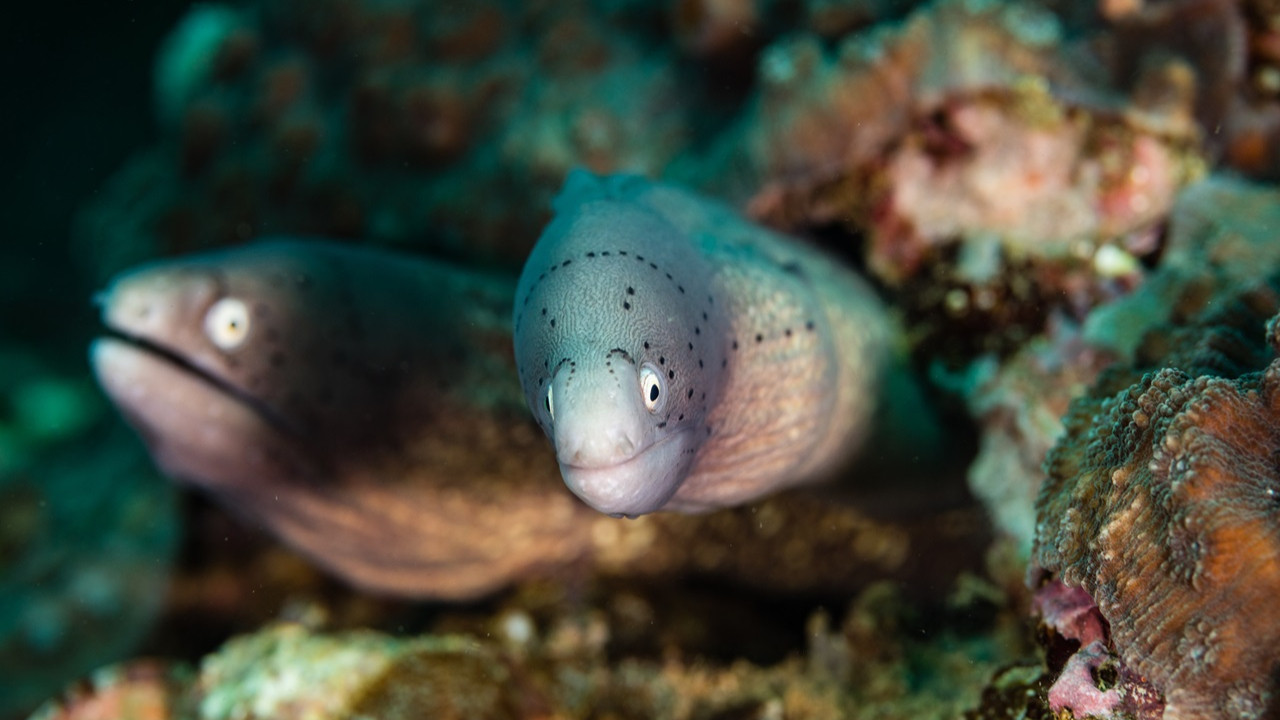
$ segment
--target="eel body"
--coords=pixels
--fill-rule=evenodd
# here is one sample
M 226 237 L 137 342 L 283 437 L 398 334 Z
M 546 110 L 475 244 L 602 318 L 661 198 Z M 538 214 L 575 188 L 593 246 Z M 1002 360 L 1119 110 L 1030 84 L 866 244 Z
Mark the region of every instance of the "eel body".
M 685 190 L 633 176 L 599 177 L 575 170 L 554 203 L 555 214 L 530 255 L 517 287 L 514 306 L 515 352 L 520 381 L 535 419 L 552 441 L 565 483 L 581 499 L 604 514 L 636 516 L 662 509 L 695 512 L 741 504 L 778 490 L 828 475 L 850 457 L 867 436 L 891 350 L 891 333 L 884 309 L 870 287 L 837 260 L 809 246 L 750 223 L 728 207 Z
M 230 507 L 267 526 L 317 562 L 362 587 L 393 594 L 458 598 L 479 595 L 543 568 L 562 566 L 582 556 L 588 546 L 590 512 L 563 490 L 553 461 L 525 409 L 511 362 L 509 311 L 515 278 L 328 242 L 278 241 L 155 263 L 120 275 L 99 298 L 109 333 L 91 345 L 91 362 L 102 387 L 141 436 L 164 473 L 210 490 Z
M 983 546 L 949 533 L 955 523 L 918 522 L 908 531 L 867 518 L 852 506 L 802 492 L 704 516 L 660 512 L 637 520 L 618 520 L 597 513 L 565 490 L 554 455 L 528 412 L 513 360 L 511 314 L 516 278 L 321 241 L 272 241 L 154 263 L 120 275 L 100 297 L 106 333 L 92 344 L 91 360 L 100 383 L 167 474 L 208 490 L 224 505 L 258 523 L 350 583 L 378 593 L 457 600 L 473 598 L 533 577 L 581 578 L 586 572 L 653 583 L 692 573 L 786 592 L 848 591 L 912 567 L 934 574 L 968 566 L 955 553 L 979 558 Z M 755 280 L 757 321 L 746 325 L 742 314 L 708 315 L 695 337 L 716 327 L 730 347 L 715 359 L 735 371 L 731 332 L 740 334 L 738 353 L 762 352 L 778 364 L 746 386 L 732 373 L 707 392 L 705 425 L 739 432 L 736 467 L 813 469 L 842 453 L 840 437 L 853 443 L 864 420 L 829 409 L 849 391 L 829 383 L 835 368 L 786 358 L 833 332 L 810 294 L 759 304 L 773 271 L 757 246 L 744 246 L 740 273 Z M 743 391 L 778 407 L 779 418 L 747 414 L 724 417 L 724 396 Z M 935 567 L 905 562 L 916 543 L 946 548 Z M 698 358 L 675 352 L 654 357 L 657 366 L 691 374 Z M 759 443 L 759 438 L 806 447 L 813 462 L 801 462 Z M 725 292 L 714 300 L 741 309 L 752 297 Z M 802 404 L 823 408 L 822 414 L 797 423 Z M 806 282 L 844 282 L 815 268 Z M 670 222 L 645 211 L 642 216 L 668 233 Z M 729 458 L 733 448 L 693 444 Z M 764 491 L 755 473 L 746 494 Z M 838 331 L 862 337 L 868 326 Z M 789 328 L 798 344 L 785 344 Z

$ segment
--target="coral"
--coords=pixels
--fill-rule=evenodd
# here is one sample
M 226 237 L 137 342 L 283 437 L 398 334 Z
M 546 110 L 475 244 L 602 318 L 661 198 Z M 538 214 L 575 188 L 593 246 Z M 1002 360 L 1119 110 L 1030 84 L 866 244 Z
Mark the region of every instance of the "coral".
M 1224 161 L 1234 168 L 1253 177 L 1274 180 L 1280 177 L 1280 117 L 1280 31 L 1280 9 L 1268 0 L 1248 0 L 1233 8 L 1241 17 L 1243 39 L 1239 43 L 1248 51 L 1236 53 L 1239 75 L 1232 87 L 1237 92 L 1230 105 L 1224 135 Z
M 981 234 L 997 238 L 1007 256 L 1056 258 L 1081 254 L 1080 243 L 1095 244 L 1149 227 L 1169 210 L 1176 190 L 1193 174 L 1183 166 L 1185 149 L 1176 138 L 1164 139 L 1120 120 L 1063 106 L 1032 86 L 1015 92 L 956 99 L 915 120 L 898 148 L 886 157 L 884 175 L 874 181 L 889 188 L 873 211 L 868 263 L 877 276 L 895 284 L 912 275 L 937 244 L 978 241 Z
M 508 679 L 491 651 L 461 638 L 446 637 L 404 642 L 374 633 L 357 631 L 338 636 L 314 635 L 298 625 L 280 625 L 258 634 L 232 639 L 216 654 L 204 660 L 194 690 L 201 717 L 213 720 L 244 718 L 378 716 L 404 702 L 410 692 L 418 712 L 429 717 L 495 717 L 503 710 L 502 688 Z M 402 677 L 403 686 L 387 688 L 390 675 Z
M 1104 46 L 1101 54 L 1114 83 L 1122 89 L 1141 95 L 1143 91 L 1137 87 L 1153 73 L 1167 72 L 1170 67 L 1180 67 L 1192 74 L 1193 114 L 1211 147 L 1223 142 L 1222 127 L 1235 110 L 1234 105 L 1241 89 L 1249 46 L 1241 4 L 1232 0 L 1176 0 L 1172 2 L 1146 2 L 1128 12 L 1111 12 L 1109 29 L 1099 41 Z
M 41 454 L 16 472 L 0 472 L 0 618 L 0 714 L 30 706 L 73 677 L 133 653 L 164 604 L 169 563 L 177 548 L 176 489 L 155 475 L 146 456 L 123 428 L 113 426 L 58 444 L 52 455 Z
M 1084 332 L 1088 342 L 1130 359 L 1147 330 L 1166 322 L 1187 323 L 1216 299 L 1227 295 L 1240 285 L 1257 282 L 1280 266 L 1280 243 L 1275 242 L 1275 228 L 1280 225 L 1280 191 L 1271 186 L 1256 184 L 1226 175 L 1214 175 L 1188 187 L 1180 194 L 1167 222 L 1167 235 L 1157 266 L 1134 292 L 1095 309 L 1085 321 Z
M 163 720 L 167 718 L 185 716 L 178 695 L 183 686 L 185 673 L 164 663 L 152 660 L 139 660 L 100 669 L 85 680 L 64 691 L 62 697 L 55 702 L 48 702 L 31 716 L 31 720 L 106 720 L 110 719 Z
M 608 576 L 674 579 L 681 576 L 710 577 L 771 592 L 798 593 L 849 593 L 876 579 L 895 577 L 909 586 L 924 587 L 953 579 L 959 567 L 978 567 L 988 539 L 975 509 L 962 507 L 900 519 L 878 519 L 845 502 L 835 502 L 803 492 L 785 493 L 755 504 L 701 516 L 657 514 L 626 522 L 602 517 L 592 525 L 592 556 L 598 571 Z M 934 549 L 930 552 L 916 551 L 926 546 Z
M 1056 677 L 1048 689 L 1038 694 L 1046 708 L 1058 715 L 1070 711 L 1072 717 L 1123 718 L 1135 720 L 1161 720 L 1165 707 L 1164 698 L 1147 680 L 1133 673 L 1116 655 L 1110 644 L 1109 628 L 1089 594 L 1080 588 L 1067 586 L 1057 579 L 1042 584 L 1035 592 L 1032 606 L 1042 622 L 1042 638 L 1050 677 Z
M 806 29 L 824 38 L 837 38 L 873 23 L 892 19 L 901 15 L 917 3 L 913 0 L 804 0 L 803 9 Z
M 581 164 L 601 172 L 625 170 L 654 174 L 689 142 L 688 126 L 697 91 L 677 83 L 678 55 L 664 39 L 613 31 L 614 24 L 662 28 L 662 8 L 649 4 L 568 3 L 555 6 L 488 0 L 442 14 L 430 2 L 366 3 L 337 0 L 317 4 L 274 0 L 241 7 L 200 6 L 174 31 L 157 63 L 157 91 L 165 133 L 157 145 L 133 158 L 77 220 L 77 247 L 93 277 L 100 280 L 145 258 L 241 242 L 254 236 L 281 233 L 356 239 L 518 267 L 544 223 L 550 198 L 570 168 Z
M 1181 75 L 1154 72 L 1125 96 L 1071 68 L 1055 16 L 1029 6 L 939 1 L 927 5 L 897 25 L 848 36 L 831 52 L 810 36 L 775 43 L 762 55 L 756 99 L 720 141 L 719 157 L 707 163 L 705 184 L 729 196 L 749 196 L 753 216 L 791 231 L 815 229 L 862 236 L 862 256 L 873 277 L 892 288 L 912 327 L 918 353 L 962 361 L 985 352 L 1008 353 L 1039 332 L 1056 309 L 1079 317 L 1139 275 L 1137 260 L 1158 250 L 1158 223 L 1171 207 L 1177 190 L 1202 172 L 1199 129 L 1191 118 L 1193 95 L 1176 92 Z
M 1089 595 L 1078 587 L 1070 587 L 1060 582 L 1050 582 L 1038 589 L 1033 600 L 1034 609 L 1046 625 L 1059 635 L 1069 640 L 1088 646 L 1108 638 L 1105 622 Z
M 1275 287 L 1267 283 L 1220 303 L 1196 325 L 1151 335 L 1137 353 L 1138 369 L 1119 368 L 1104 375 L 1092 395 L 1074 403 L 1064 422 L 1067 432 L 1046 461 L 1048 477 L 1039 500 L 1034 563 L 1088 593 L 1109 625 L 1110 639 L 1125 668 L 1146 678 L 1165 696 L 1167 718 L 1260 718 L 1273 713 L 1278 694 L 1280 626 L 1274 598 L 1280 590 L 1280 526 L 1274 517 L 1280 482 L 1273 460 L 1280 451 L 1280 360 L 1276 360 L 1278 318 L 1262 323 L 1280 307 Z M 1163 368 L 1139 374 L 1156 357 Z M 1267 359 L 1271 363 L 1261 372 L 1251 371 Z
M 1276 35 L 1280 13 L 1270 0 L 1177 0 L 1171 2 L 1113 3 L 1126 8 L 1108 14 L 1109 25 L 1101 40 L 1103 59 L 1114 83 L 1125 88 L 1160 66 L 1178 65 L 1191 82 L 1196 122 L 1203 128 L 1207 146 L 1222 164 L 1255 179 L 1276 180 L 1280 175 L 1280 36 Z
M 1108 55 L 1112 74 L 1119 84 L 1146 72 L 1156 57 L 1172 58 L 1194 71 L 1195 117 L 1206 131 L 1206 142 L 1223 164 L 1257 179 L 1277 180 L 1280 155 L 1280 69 L 1276 27 L 1277 13 L 1273 3 L 1264 0 L 1240 2 L 1229 0 L 1180 0 L 1176 2 L 1148 3 L 1115 17 Z
M 853 175 L 872 161 L 897 138 L 915 109 L 935 106 L 944 95 L 1010 84 L 1021 75 L 1043 76 L 1048 68 L 1044 54 L 1057 36 L 1053 18 L 1021 6 L 1004 9 L 994 6 L 972 10 L 961 2 L 932 3 L 900 24 L 844 37 L 834 51 L 828 53 L 814 36 L 801 36 L 774 44 L 765 51 L 760 61 L 757 97 L 739 120 L 738 135 L 726 139 L 740 169 L 749 171 L 742 185 L 726 185 L 736 178 L 723 178 L 726 194 L 750 193 L 757 214 L 782 225 L 842 218 L 850 211 L 849 183 L 858 181 Z
M 1070 657 L 1065 668 L 1048 692 L 1049 709 L 1058 712 L 1068 708 L 1075 717 L 1108 717 L 1119 708 L 1121 701 L 1120 693 L 1111 682 L 1106 689 L 1098 687 L 1099 682 L 1094 679 L 1112 658 L 1101 641 L 1096 641 L 1087 645 Z
M 598 717 L 706 720 L 725 717 L 850 718 L 947 718 L 974 702 L 981 679 L 1018 647 L 988 621 L 966 630 L 958 619 L 983 613 L 984 600 L 962 600 L 929 611 L 949 620 L 929 627 L 937 642 L 909 630 L 921 626 L 920 608 L 910 606 L 890 584 L 874 584 L 855 597 L 841 621 L 834 624 L 826 610 L 813 613 L 804 624 L 805 649 L 799 655 L 762 663 L 681 655 L 679 648 L 692 646 L 687 638 L 676 638 L 656 656 L 617 655 L 627 616 L 648 611 L 644 601 L 615 593 L 605 607 L 580 607 L 556 597 L 548 606 L 511 604 L 480 620 L 425 635 L 398 637 L 370 631 L 323 632 L 295 623 L 277 623 L 229 641 L 194 668 L 139 663 L 99 675 L 37 712 L 39 720 L 89 719 L 95 709 L 128 706 L 143 708 L 155 719 L 186 717 L 202 720 L 367 717 Z M 649 615 L 643 631 L 647 636 L 697 632 L 703 623 L 682 618 L 675 622 Z M 922 676 L 921 666 L 938 668 Z
M 238 13 L 226 6 L 211 4 L 196 7 L 174 28 L 157 54 L 153 81 L 157 113 L 163 122 L 170 125 L 179 123 L 184 109 L 200 91 L 202 87 L 212 82 L 233 50 L 237 49 L 237 40 L 246 30 Z
M 1035 502 L 1044 476 L 1040 470 L 1046 455 L 1063 430 L 1061 420 L 1071 400 L 1082 395 L 1101 370 L 1114 359 L 1112 354 L 1083 342 L 1078 329 L 1065 322 L 1053 323 L 1046 334 L 1027 343 L 1021 350 L 998 365 L 992 358 L 975 364 L 966 397 L 971 415 L 982 427 L 979 453 L 967 469 L 969 488 L 983 502 L 998 529 L 1014 540 L 1022 557 L 1029 556 L 1035 528 Z
M 1012 718 L 1024 718 L 1028 720 L 1048 720 L 1053 717 L 1046 704 L 1040 699 L 1046 694 L 1049 683 L 1041 666 L 1028 664 L 1019 664 L 998 670 L 985 689 L 979 706 L 968 711 L 963 716 L 965 720 L 1008 720 Z
M 897 25 L 845 37 L 831 53 L 809 37 L 771 46 L 761 61 L 759 97 L 741 120 L 738 163 L 747 171 L 756 214 L 774 223 L 791 227 L 833 222 L 862 224 L 876 201 L 857 198 L 864 191 L 883 194 L 895 176 L 883 166 L 902 163 L 898 173 L 923 162 L 957 176 L 955 164 L 976 166 L 967 173 L 985 181 L 964 186 L 977 200 L 997 182 L 1006 191 L 1020 191 L 1017 180 L 1030 178 L 1024 191 L 1038 196 L 1064 177 L 1087 198 L 1097 173 L 1081 173 L 1052 159 L 1084 157 L 1103 161 L 1103 176 L 1125 167 L 1114 154 L 1125 143 L 1106 137 L 1119 129 L 1178 149 L 1197 140 L 1194 124 L 1178 121 L 1182 106 L 1145 109 L 1132 99 L 1112 96 L 1093 79 L 1077 77 L 1057 47 L 1062 38 L 1056 17 L 1033 6 L 952 2 L 930 3 Z M 1127 209 L 1119 202 L 1108 210 L 1149 217 L 1158 213 L 1163 185 L 1179 177 L 1161 177 L 1158 164 L 1133 189 L 1150 200 Z M 1021 169 L 1019 148 L 1034 150 L 1037 172 Z M 1101 133 L 1101 147 L 1080 147 L 1079 133 Z M 996 213 L 990 220 L 992 232 L 1019 228 Z M 993 125 L 1014 132 L 1004 145 L 991 135 Z M 1119 216 L 1103 224 L 1132 224 L 1143 219 Z M 1115 178 L 1107 183 L 1122 191 L 1133 179 Z M 1088 207 L 1083 219 L 1109 209 Z M 981 219 L 981 207 L 971 207 L 968 216 Z M 1020 221 L 1034 230 L 1035 217 Z M 1039 202 L 1054 202 L 1047 194 Z

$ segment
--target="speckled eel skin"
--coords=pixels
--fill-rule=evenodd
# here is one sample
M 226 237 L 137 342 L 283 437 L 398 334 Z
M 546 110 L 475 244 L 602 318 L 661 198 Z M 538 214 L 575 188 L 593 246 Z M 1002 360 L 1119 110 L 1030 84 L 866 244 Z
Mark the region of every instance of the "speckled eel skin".
M 694 512 L 740 504 L 783 488 L 822 477 L 844 462 L 867 438 L 889 355 L 891 334 L 881 305 L 868 285 L 834 258 L 746 221 L 729 208 L 679 188 L 631 176 L 598 177 L 575 170 L 554 203 L 555 216 L 530 254 L 516 291 L 514 313 L 516 362 L 529 407 L 553 443 L 565 483 L 581 499 L 603 513 L 633 517 L 661 509 Z
M 93 343 L 90 357 L 102 388 L 144 439 L 156 463 L 167 475 L 206 489 L 232 509 L 271 529 L 313 560 L 357 585 L 389 594 L 451 598 L 475 597 L 517 579 L 571 563 L 588 551 L 592 513 L 564 491 L 544 442 L 528 417 L 511 361 L 509 312 L 515 277 L 330 242 L 278 239 L 238 248 L 154 262 L 123 273 L 98 297 L 108 333 Z

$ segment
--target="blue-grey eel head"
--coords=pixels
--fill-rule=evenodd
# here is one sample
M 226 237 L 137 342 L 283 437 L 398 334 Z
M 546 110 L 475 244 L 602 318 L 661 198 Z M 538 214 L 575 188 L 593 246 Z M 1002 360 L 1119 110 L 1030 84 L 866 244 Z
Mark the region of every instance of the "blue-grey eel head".
M 714 299 L 708 295 L 706 266 L 687 240 L 659 216 L 635 204 L 601 198 L 560 213 L 546 229 L 525 266 L 515 297 L 515 348 L 520 379 L 534 417 L 552 440 L 565 483 L 578 497 L 597 510 L 614 516 L 636 516 L 660 509 L 678 491 L 708 433 L 707 410 L 719 393 L 721 364 Z

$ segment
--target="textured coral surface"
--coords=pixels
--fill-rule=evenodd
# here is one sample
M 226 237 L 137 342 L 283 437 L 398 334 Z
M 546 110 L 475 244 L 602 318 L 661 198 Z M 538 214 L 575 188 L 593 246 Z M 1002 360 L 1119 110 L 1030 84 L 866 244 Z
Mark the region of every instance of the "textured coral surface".
M 1102 383 L 1103 394 L 1074 404 L 1066 419 L 1067 433 L 1047 459 L 1048 477 L 1040 498 L 1035 562 L 1089 593 L 1110 626 L 1111 638 L 1125 663 L 1165 693 L 1170 718 L 1260 718 L 1275 708 L 1279 665 L 1280 607 L 1274 600 L 1280 591 L 1280 470 L 1280 361 L 1273 361 L 1263 371 L 1241 374 L 1258 355 L 1274 355 L 1276 320 L 1267 325 L 1272 352 L 1261 352 L 1256 339 L 1263 336 L 1262 318 L 1278 306 L 1274 291 L 1268 286 L 1246 294 L 1207 320 L 1228 325 L 1217 330 L 1200 327 L 1180 338 L 1192 347 L 1165 357 L 1166 366 L 1112 395 L 1104 387 L 1121 381 L 1114 377 Z
M 656 608 L 642 591 L 618 592 L 601 607 L 582 605 L 550 588 L 552 604 L 534 594 L 514 598 L 488 619 L 446 623 L 439 634 L 405 638 L 370 631 L 320 632 L 297 623 L 278 623 L 229 641 L 194 668 L 142 662 L 102 673 L 36 713 L 41 720 L 90 720 L 123 708 L 137 708 L 138 717 L 211 720 L 378 718 L 584 718 L 706 720 L 729 717 L 822 720 L 840 718 L 949 718 L 976 702 L 977 690 L 988 674 L 1018 648 L 1016 623 L 990 613 L 990 596 L 983 592 L 959 592 L 949 608 L 934 611 L 951 620 L 940 624 L 922 619 L 889 584 L 873 584 L 857 596 L 837 626 L 825 610 L 813 613 L 804 625 L 803 652 L 766 662 L 730 661 L 682 652 L 702 630 L 692 615 L 674 619 L 652 614 Z M 642 635 L 649 646 L 658 634 L 659 655 L 624 649 Z

